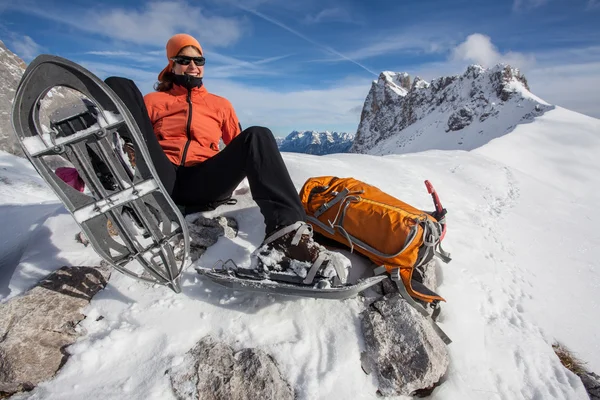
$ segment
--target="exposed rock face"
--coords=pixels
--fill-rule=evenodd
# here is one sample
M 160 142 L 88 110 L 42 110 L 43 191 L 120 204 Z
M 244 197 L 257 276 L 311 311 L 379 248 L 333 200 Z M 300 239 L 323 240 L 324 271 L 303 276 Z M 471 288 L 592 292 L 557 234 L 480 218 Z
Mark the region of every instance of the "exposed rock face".
M 591 400 L 600 400 L 600 376 L 591 372 L 587 372 L 579 375 L 587 392 Z
M 7 48 L 1 40 L 0 43 L 0 150 L 19 156 L 25 156 L 15 138 L 10 116 L 12 108 L 13 101 L 18 84 L 26 68 L 25 62 Z
M 492 139 L 508 132 L 518 123 L 526 122 L 552 108 L 549 104 L 531 94 L 525 77 L 516 69 L 501 64 L 488 70 L 476 65 L 469 66 L 463 75 L 438 78 L 429 83 L 417 77 L 411 84 L 408 75 L 404 73 L 383 72 L 373 84 L 365 101 L 358 130 L 350 152 L 372 154 L 402 153 L 435 149 L 462 149 L 469 150 L 480 146 Z
M 457 111 L 451 114 L 448 120 L 448 127 L 447 131 L 457 131 L 462 129 L 468 126 L 473 120 L 474 114 L 472 110 L 467 107 L 462 107 Z
M 210 337 L 205 337 L 192 349 L 185 356 L 183 362 L 168 371 L 173 389 L 178 400 L 252 400 L 257 399 L 294 400 L 294 392 L 290 385 L 285 381 L 272 357 L 261 350 L 247 348 L 237 352 L 225 343 L 217 341 Z
M 449 364 L 449 356 L 446 346 L 433 329 L 429 321 L 413 308 L 398 294 L 387 294 L 381 299 L 375 302 L 361 314 L 366 350 L 363 356 L 363 368 L 368 372 L 374 372 L 378 381 L 379 392 L 386 396 L 411 395 L 421 390 L 430 388 L 437 384 L 445 373 Z
M 41 382 L 48 380 L 63 366 L 68 357 L 67 347 L 75 342 L 80 334 L 75 328 L 80 321 L 86 317 L 80 311 L 88 305 L 93 296 L 106 286 L 110 273 L 109 268 L 75 267 L 64 267 L 49 276 L 25 294 L 0 305 L 0 393 L 8 394 L 31 389 Z
M 226 217 L 207 218 L 202 216 L 199 216 L 192 221 L 188 225 L 190 236 L 190 256 L 192 260 L 197 260 L 207 249 L 218 241 L 219 237 L 224 236 L 229 238 L 233 238 L 237 235 L 238 229 L 237 223 L 234 219 Z
M 385 279 L 379 287 L 374 287 L 374 293 L 364 294 L 368 307 L 361 315 L 362 328 L 365 339 L 365 350 L 361 356 L 363 370 L 369 374 L 373 373 L 377 378 L 380 394 L 388 396 L 409 395 L 420 397 L 427 396 L 440 384 L 449 364 L 449 358 L 446 345 L 434 330 L 430 320 L 425 318 L 402 298 L 395 283 L 390 279 Z M 433 291 L 437 290 L 438 281 L 435 259 L 414 271 L 413 278 Z M 425 310 L 437 317 L 435 310 L 425 303 L 421 303 Z
M 13 129 L 11 116 L 14 99 L 18 85 L 27 66 L 24 61 L 6 47 L 2 41 L 0 41 L 0 150 L 19 156 L 24 157 L 25 156 L 17 140 Z M 71 104 L 80 101 L 83 96 L 78 92 L 68 88 L 62 87 L 55 87 L 41 100 L 40 121 L 43 129 L 49 130 L 49 120 L 48 116 L 55 110 Z M 60 162 L 59 156 L 53 156 L 52 160 L 58 166 L 64 166 L 66 162 Z
M 321 155 L 337 153 L 347 153 L 353 143 L 354 138 L 354 134 L 342 132 L 331 132 L 327 131 L 323 132 L 309 131 L 292 131 L 279 145 L 280 151 L 287 152 L 303 153 L 317 155 Z

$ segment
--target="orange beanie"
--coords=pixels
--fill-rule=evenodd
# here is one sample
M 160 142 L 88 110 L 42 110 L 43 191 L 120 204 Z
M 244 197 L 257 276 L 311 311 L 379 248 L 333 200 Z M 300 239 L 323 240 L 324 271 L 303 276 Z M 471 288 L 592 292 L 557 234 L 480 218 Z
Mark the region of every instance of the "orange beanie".
M 194 46 L 199 50 L 201 54 L 203 53 L 202 49 L 198 41 L 193 37 L 187 34 L 176 34 L 170 38 L 166 45 L 166 53 L 169 64 L 159 73 L 158 78 L 159 81 L 162 81 L 163 74 L 172 70 L 173 66 L 173 61 L 169 60 L 173 57 L 177 56 L 181 49 L 187 46 Z

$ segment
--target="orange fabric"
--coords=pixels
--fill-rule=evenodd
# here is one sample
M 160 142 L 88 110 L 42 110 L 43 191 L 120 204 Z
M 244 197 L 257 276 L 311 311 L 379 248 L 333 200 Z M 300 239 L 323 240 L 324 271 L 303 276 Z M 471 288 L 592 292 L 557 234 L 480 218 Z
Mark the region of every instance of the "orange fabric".
M 348 245 L 348 239 L 338 228 L 332 232 L 330 223 L 340 224 L 347 233 L 380 252 L 389 255 L 389 258 L 384 258 L 353 242 L 356 251 L 366 256 L 377 265 L 385 265 L 389 272 L 396 268 L 400 268 L 400 274 L 408 293 L 412 296 L 428 302 L 444 299 L 439 296 L 432 296 L 414 291 L 411 284 L 413 269 L 418 260 L 419 250 L 423 244 L 423 230 L 420 224 L 416 235 L 410 246 L 399 255 L 393 256 L 402 249 L 411 230 L 418 222 L 427 219 L 435 221 L 430 215 L 372 186 L 353 178 L 340 178 L 329 176 L 309 178 L 300 191 L 301 202 L 308 216 L 317 219 L 330 229 L 324 229 L 309 218 L 309 222 L 315 231 L 340 243 Z M 325 204 L 331 203 L 344 189 L 349 189 L 348 199 L 335 204 L 316 218 L 316 211 Z
M 168 61 L 168 65 L 160 72 L 158 76 L 158 80 L 161 81 L 164 73 L 172 70 L 173 66 L 173 62 L 169 59 L 178 55 L 182 48 L 189 46 L 194 46 L 203 54 L 202 48 L 197 40 L 191 36 L 187 34 L 176 34 L 170 38 L 166 45 L 166 53 Z
M 191 106 L 188 102 L 188 90 L 175 84 L 169 92 L 154 92 L 147 94 L 144 98 L 149 116 L 160 144 L 170 161 L 177 165 L 181 165 L 184 151 L 189 140 L 184 166 L 189 166 L 199 163 L 217 154 L 219 150 L 218 146 L 221 137 L 226 146 L 240 133 L 240 125 L 232 105 L 227 99 L 210 93 L 203 87 L 192 89 L 190 97 Z M 189 139 L 187 133 L 188 118 L 191 112 L 190 128 Z

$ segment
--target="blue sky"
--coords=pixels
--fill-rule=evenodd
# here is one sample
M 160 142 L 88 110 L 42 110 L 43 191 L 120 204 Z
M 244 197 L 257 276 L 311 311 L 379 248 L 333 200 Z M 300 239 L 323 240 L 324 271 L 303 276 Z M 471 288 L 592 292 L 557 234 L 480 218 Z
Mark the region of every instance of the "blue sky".
M 271 128 L 277 136 L 284 136 L 292 130 L 321 130 L 356 131 L 362 105 L 372 82 L 382 70 L 405 72 L 428 80 L 445 75 L 462 73 L 468 64 L 478 63 L 488 67 L 498 62 L 506 62 L 523 70 L 533 92 L 547 101 L 600 118 L 600 0 L 515 0 L 495 1 L 391 0 L 387 1 L 311 0 L 296 2 L 285 0 L 248 0 L 159 1 L 155 2 L 107 1 L 0 0 L 0 38 L 9 48 L 27 61 L 42 53 L 56 54 L 80 63 L 102 78 L 113 75 L 132 78 L 144 93 L 151 91 L 157 74 L 166 64 L 165 43 L 172 34 L 186 31 L 199 39 L 206 57 L 205 84 L 208 90 L 228 98 L 233 104 L 244 126 L 261 125 Z

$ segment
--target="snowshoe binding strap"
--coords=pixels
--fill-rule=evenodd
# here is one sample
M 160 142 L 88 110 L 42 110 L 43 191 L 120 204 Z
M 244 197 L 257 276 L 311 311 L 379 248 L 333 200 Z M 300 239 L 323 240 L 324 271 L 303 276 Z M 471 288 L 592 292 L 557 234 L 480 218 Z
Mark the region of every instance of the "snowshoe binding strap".
M 298 245 L 303 234 L 308 234 L 311 238 L 313 234 L 312 227 L 306 223 L 301 221 L 295 223 L 283 228 L 276 231 L 272 235 L 268 237 L 264 240 L 263 245 L 268 244 L 278 239 L 291 232 L 296 231 L 296 233 L 293 238 L 291 242 L 292 245 Z
M 323 252 L 319 254 L 319 255 L 313 264 L 308 272 L 306 277 L 303 282 L 305 284 L 312 284 L 317 273 L 320 268 L 323 264 L 328 259 L 324 253 Z

